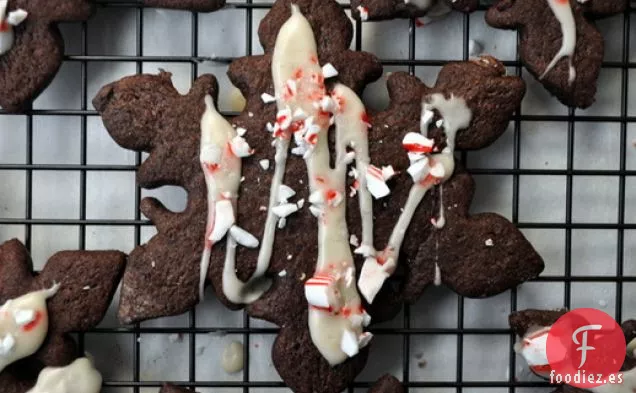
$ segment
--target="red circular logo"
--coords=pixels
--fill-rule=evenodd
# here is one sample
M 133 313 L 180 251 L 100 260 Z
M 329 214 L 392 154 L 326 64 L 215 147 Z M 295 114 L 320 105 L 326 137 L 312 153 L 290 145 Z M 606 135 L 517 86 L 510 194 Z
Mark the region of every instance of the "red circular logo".
M 620 325 L 608 314 L 596 309 L 586 308 L 573 310 L 563 315 L 552 325 L 547 334 L 546 349 L 547 358 L 550 368 L 551 377 L 560 376 L 561 382 L 580 388 L 591 388 L 599 386 L 605 383 L 610 375 L 618 372 L 623 364 L 626 354 L 626 342 Z

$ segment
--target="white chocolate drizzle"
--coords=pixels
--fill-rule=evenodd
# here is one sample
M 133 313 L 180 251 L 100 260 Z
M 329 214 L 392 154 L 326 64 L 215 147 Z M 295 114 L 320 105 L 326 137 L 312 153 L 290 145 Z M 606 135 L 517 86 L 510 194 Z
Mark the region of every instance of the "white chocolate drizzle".
M 7 14 L 8 0 L 0 0 L 0 56 L 8 52 L 13 46 L 15 38 L 14 31 L 14 27 L 20 24 L 28 17 L 28 13 L 22 9 L 18 9 Z
M 10 364 L 34 354 L 40 347 L 47 336 L 49 319 L 46 300 L 56 294 L 59 289 L 59 284 L 55 284 L 49 289 L 31 292 L 20 297 L 9 300 L 0 307 L 0 372 Z
M 573 11 L 568 0 L 546 0 L 554 14 L 560 24 L 562 35 L 562 43 L 560 49 L 548 65 L 539 79 L 543 79 L 555 66 L 564 56 L 568 58 L 569 73 L 568 82 L 573 83 L 576 78 L 576 70 L 573 64 L 573 57 L 576 45 L 576 26 Z
M 85 357 L 76 360 L 66 367 L 48 367 L 41 371 L 38 377 L 36 385 L 26 393 L 100 393 L 102 384 L 102 376 L 94 367 L 92 361 Z
M 237 244 L 250 248 L 258 247 L 259 241 L 251 234 L 236 225 L 236 207 L 241 178 L 241 158 L 251 154 L 252 150 L 247 143 L 227 121 L 216 110 L 212 97 L 208 95 L 205 99 L 206 110 L 201 120 L 201 132 L 200 159 L 208 191 L 208 213 L 204 251 L 201 259 L 199 288 L 201 300 L 203 297 L 204 287 L 210 260 L 211 251 L 214 244 L 226 237 L 226 253 L 223 272 L 223 293 L 233 303 L 248 303 L 260 297 L 269 286 L 269 282 L 262 280 L 258 270 L 246 284 L 240 281 L 236 275 L 236 250 Z
M 408 171 L 415 183 L 411 189 L 406 203 L 396 225 L 391 234 L 388 244 L 383 251 L 366 259 L 362 269 L 358 285 L 362 294 L 371 304 L 385 281 L 395 270 L 403 240 L 417 208 L 428 191 L 436 185 L 449 179 L 454 171 L 454 154 L 456 134 L 459 130 L 468 127 L 473 115 L 463 99 L 452 95 L 448 100 L 441 93 L 436 93 L 424 98 L 420 129 L 421 134 L 426 134 L 434 115 L 434 110 L 438 111 L 443 121 L 437 125 L 443 127 L 446 135 L 446 146 L 442 152 L 431 154 L 434 150 L 433 141 L 427 139 L 423 135 L 419 136 L 415 133 L 410 133 L 405 136 L 403 144 L 408 153 L 411 164 Z
M 325 359 L 334 366 L 355 355 L 369 342 L 372 336 L 362 329 L 371 322 L 363 307 L 355 284 L 355 268 L 349 242 L 350 238 L 346 221 L 346 187 L 347 167 L 355 157 L 357 171 L 364 174 L 370 169 L 367 134 L 369 125 L 364 107 L 357 95 L 344 85 L 337 84 L 329 96 L 325 87 L 324 78 L 335 74 L 330 67 L 325 67 L 326 73 L 319 65 L 316 41 L 311 26 L 296 5 L 292 5 L 292 15 L 280 29 L 272 58 L 272 71 L 279 111 L 276 124 L 273 128 L 274 136 L 283 141 L 294 139 L 296 145 L 294 152 L 305 159 L 310 186 L 310 209 L 318 220 L 318 257 L 314 275 L 305 284 L 305 295 L 309 304 L 309 329 L 312 340 Z M 373 249 L 372 202 L 365 176 L 360 176 L 359 198 L 363 225 L 362 243 Z M 335 166 L 331 168 L 328 135 L 330 125 L 336 123 Z

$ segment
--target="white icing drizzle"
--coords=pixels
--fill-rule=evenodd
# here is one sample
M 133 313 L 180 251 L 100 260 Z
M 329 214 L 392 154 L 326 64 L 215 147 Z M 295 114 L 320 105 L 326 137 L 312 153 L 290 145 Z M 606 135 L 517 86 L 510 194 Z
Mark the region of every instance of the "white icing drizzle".
M 42 370 L 39 375 L 35 386 L 26 393 L 100 393 L 102 382 L 102 376 L 94 367 L 90 359 L 84 357 L 76 360 L 66 367 L 48 367 Z
M 370 333 L 363 333 L 363 329 L 370 321 L 362 306 L 355 284 L 355 269 L 349 243 L 344 199 L 345 194 L 347 166 L 354 158 L 346 147 L 353 146 L 357 171 L 366 170 L 369 165 L 366 113 L 364 107 L 355 93 L 343 85 L 336 85 L 330 98 L 326 91 L 322 71 L 318 62 L 316 42 L 311 26 L 296 5 L 292 5 L 292 15 L 281 28 L 277 38 L 272 61 L 272 70 L 279 111 L 275 133 L 280 138 L 291 139 L 291 132 L 297 145 L 298 153 L 303 155 L 307 166 L 311 195 L 309 199 L 312 211 L 318 217 L 318 257 L 314 276 L 305 283 L 305 292 L 309 305 L 309 328 L 312 339 L 317 348 L 330 364 L 335 365 L 358 353 L 359 349 L 367 345 L 371 337 Z M 372 244 L 372 211 L 370 195 L 365 187 L 361 187 L 359 196 L 363 218 L 363 241 Z M 336 126 L 336 156 L 334 169 L 330 165 L 330 155 L 328 143 L 328 129 L 333 120 Z M 279 120 L 288 113 L 298 114 L 294 124 Z M 329 112 L 333 112 L 335 116 L 331 119 Z
M 59 289 L 59 284 L 54 284 L 50 289 L 35 291 L 14 299 L 9 300 L 0 307 L 0 372 L 9 365 L 33 354 L 40 348 L 48 333 L 48 312 L 46 304 L 46 300 L 56 294 Z
M 440 184 L 439 188 L 440 200 L 439 214 L 437 219 L 434 219 L 433 225 L 438 229 L 442 229 L 445 225 L 446 222 L 445 217 L 444 211 L 443 190 L 443 184 Z
M 15 37 L 13 27 L 22 23 L 27 17 L 28 13 L 22 9 L 15 10 L 7 14 L 8 0 L 0 0 L 0 55 L 7 53 L 13 46 Z
M 395 270 L 401 246 L 408 228 L 417 208 L 428 191 L 436 185 L 450 178 L 454 170 L 454 152 L 456 135 L 459 130 L 468 127 L 473 115 L 463 99 L 451 95 L 450 99 L 446 99 L 442 94 L 436 93 L 426 98 L 423 103 L 421 127 L 421 132 L 426 133 L 433 116 L 433 110 L 437 110 L 444 121 L 439 125 L 444 127 L 446 138 L 446 147 L 442 152 L 425 156 L 418 147 L 408 153 L 413 163 L 409 169 L 409 173 L 417 180 L 411 189 L 406 203 L 396 225 L 393 230 L 386 248 L 374 258 L 367 258 L 363 266 L 358 284 L 361 292 L 368 302 L 372 303 L 384 282 Z
M 236 275 L 236 251 L 237 243 L 250 248 L 258 247 L 259 242 L 255 237 L 236 225 L 236 209 L 238 193 L 241 181 L 241 157 L 251 154 L 251 150 L 245 141 L 230 124 L 216 110 L 212 97 L 208 95 L 205 99 L 206 110 L 201 120 L 201 134 L 200 159 L 208 191 L 208 212 L 205 245 L 200 268 L 200 298 L 203 299 L 204 286 L 208 270 L 211 251 L 214 244 L 228 235 L 226 241 L 227 247 L 223 273 L 223 293 L 232 303 L 249 303 L 260 297 L 269 286 L 269 282 L 262 280 L 258 270 L 246 284 L 240 281 Z
M 569 0 L 546 0 L 560 24 L 562 33 L 562 43 L 560 49 L 548 65 L 539 79 L 543 79 L 547 73 L 551 71 L 562 57 L 568 57 L 569 73 L 568 83 L 573 83 L 576 77 L 576 71 L 573 62 L 573 57 L 576 45 L 576 27 L 573 12 Z

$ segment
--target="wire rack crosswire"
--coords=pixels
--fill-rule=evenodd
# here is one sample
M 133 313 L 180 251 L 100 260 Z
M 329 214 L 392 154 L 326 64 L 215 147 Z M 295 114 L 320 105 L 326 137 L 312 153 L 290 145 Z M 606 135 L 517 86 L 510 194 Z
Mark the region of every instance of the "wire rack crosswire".
M 582 305 L 573 295 L 600 285 L 614 285 L 614 296 L 607 311 L 620 321 L 635 315 L 627 315 L 624 295 L 629 285 L 636 282 L 636 271 L 624 263 L 636 246 L 636 238 L 629 237 L 636 228 L 636 221 L 628 218 L 633 211 L 629 208 L 630 180 L 636 173 L 630 166 L 630 123 L 636 123 L 636 117 L 630 110 L 629 76 L 636 64 L 630 56 L 631 17 L 636 9 L 631 8 L 622 15 L 612 19 L 613 29 L 620 32 L 620 48 L 614 43 L 615 57 L 604 62 L 603 69 L 610 69 L 620 92 L 615 111 L 609 114 L 589 113 L 568 109 L 559 114 L 524 113 L 523 107 L 512 119 L 508 142 L 512 157 L 508 165 L 470 165 L 478 153 L 462 153 L 462 159 L 476 179 L 498 176 L 506 179 L 508 218 L 527 233 L 556 232 L 563 265 L 560 269 L 550 269 L 532 284 L 559 284 L 558 300 L 548 305 L 574 307 Z M 22 175 L 24 211 L 16 217 L 0 212 L 0 234 L 7 234 L 2 228 L 23 228 L 22 238 L 32 251 L 40 242 L 32 233 L 38 227 L 72 227 L 77 229 L 77 248 L 88 249 L 87 232 L 96 227 L 132 227 L 133 246 L 143 243 L 144 231 L 150 224 L 137 210 L 144 191 L 135 186 L 132 217 L 124 219 L 109 217 L 91 218 L 88 213 L 89 177 L 113 172 L 133 174 L 144 158 L 137 152 L 132 162 L 97 164 L 90 163 L 88 122 L 98 116 L 90 104 L 88 66 L 97 63 L 134 63 L 137 74 L 143 72 L 145 64 L 162 63 L 178 64 L 188 66 L 191 82 L 199 75 L 201 64 L 208 61 L 228 65 L 234 57 L 208 56 L 200 53 L 200 14 L 190 12 L 190 55 L 147 55 L 144 46 L 144 13 L 149 11 L 139 2 L 97 0 L 98 13 L 108 9 L 126 9 L 135 16 L 134 54 L 120 55 L 90 54 L 88 39 L 90 21 L 81 24 L 78 53 L 66 54 L 65 63 L 79 63 L 80 93 L 79 108 L 33 109 L 22 115 L 11 115 L 0 110 L 0 122 L 9 117 L 20 117 L 25 122 L 24 141 L 25 158 L 19 163 L 0 160 L 0 174 L 10 172 Z M 400 371 L 395 373 L 411 391 L 441 392 L 462 391 L 547 391 L 549 385 L 536 379 L 521 377 L 512 347 L 515 338 L 505 324 L 505 315 L 520 308 L 519 290 L 513 290 L 497 297 L 507 305 L 499 313 L 504 323 L 475 325 L 467 319 L 474 301 L 457 296 L 442 301 L 445 314 L 450 316 L 451 324 L 419 324 L 417 316 L 435 319 L 440 308 L 419 304 L 405 307 L 399 321 L 372 329 L 378 341 L 391 336 L 393 349 L 400 349 L 395 360 Z M 178 335 L 187 339 L 187 353 L 180 361 L 187 359 L 187 373 L 176 382 L 203 392 L 236 391 L 274 391 L 285 386 L 279 379 L 269 380 L 253 376 L 250 369 L 256 365 L 250 358 L 254 346 L 249 344 L 258 335 L 274 336 L 278 329 L 256 323 L 244 313 L 238 326 L 224 327 L 198 321 L 198 309 L 188 312 L 180 326 L 158 326 L 142 324 L 129 327 L 102 326 L 89 333 L 77 335 L 81 349 L 90 350 L 86 337 L 98 334 L 105 342 L 117 335 L 125 336 L 130 345 L 128 379 L 105 375 L 104 392 L 155 392 L 166 376 L 144 376 L 143 340 L 148 335 Z M 35 122 L 52 117 L 71 117 L 79 119 L 79 158 L 77 163 L 42 163 L 36 158 L 39 153 L 34 142 Z M 197 359 L 201 352 L 197 341 L 204 335 L 221 332 L 241 338 L 244 345 L 245 369 L 237 380 L 201 378 L 198 371 L 208 366 Z M 41 190 L 39 174 L 65 171 L 77 173 L 79 185 L 77 215 L 72 218 L 42 218 L 34 212 L 34 199 Z M 524 164 L 522 128 L 529 123 L 541 128 L 546 122 L 562 128 L 563 142 L 555 150 L 564 165 L 558 168 L 530 167 Z M 528 201 L 523 195 L 527 190 L 524 178 L 562 178 L 564 191 L 560 199 L 563 209 L 561 214 L 538 220 L 525 219 Z M 607 167 L 579 166 L 577 159 L 577 128 L 601 124 L 612 128 L 614 164 Z M 577 185 L 578 179 L 587 179 L 593 184 L 600 179 L 611 179 L 613 190 L 611 197 L 616 212 L 599 220 L 578 220 L 577 202 L 585 197 Z M 582 255 L 578 248 L 588 250 L 577 236 L 583 231 L 611 233 L 611 242 L 603 249 L 611 249 L 610 269 L 582 271 L 575 266 Z M 383 65 L 417 74 L 419 67 L 439 67 L 450 59 L 419 57 L 416 48 L 416 20 L 398 22 L 409 26 L 406 58 L 381 58 Z M 266 12 L 272 2 L 230 1 L 228 7 L 244 14 L 245 56 L 253 53 L 256 12 Z M 471 19 L 483 17 L 483 6 L 480 13 L 461 16 L 462 32 L 457 43 L 462 49 L 460 60 L 469 58 Z M 490 361 L 500 357 L 509 370 L 500 378 L 489 378 Z M 372 356 L 369 363 L 380 370 L 395 371 L 395 366 L 381 354 Z M 363 31 L 373 24 L 356 23 L 354 49 L 363 50 Z M 515 75 L 526 76 L 518 58 L 503 62 Z M 375 375 L 355 382 L 347 391 L 362 391 L 370 386 Z M 478 344 L 501 340 L 503 351 L 496 352 Z M 435 370 L 424 379 L 417 375 L 426 363 Z M 450 352 L 449 361 L 436 368 L 433 360 Z M 18 194 L 22 185 L 4 182 L 2 186 Z M 12 148 L 0 144 L 0 152 L 7 152 Z M 424 302 L 437 304 L 438 298 L 427 298 Z M 493 304 L 481 299 L 487 309 Z M 441 336 L 444 345 L 434 345 Z M 232 117 L 237 112 L 223 111 Z M 541 301 L 530 304 L 540 308 Z M 93 353 L 99 362 L 100 353 Z M 422 362 L 422 352 L 428 361 Z M 477 374 L 467 370 L 477 368 Z

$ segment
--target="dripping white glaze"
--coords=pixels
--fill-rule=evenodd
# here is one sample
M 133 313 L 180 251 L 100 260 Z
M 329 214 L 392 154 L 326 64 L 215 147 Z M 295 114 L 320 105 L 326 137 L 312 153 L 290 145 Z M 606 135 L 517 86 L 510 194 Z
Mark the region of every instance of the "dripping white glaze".
M 204 251 L 201 258 L 199 291 L 202 300 L 212 247 L 225 236 L 227 248 L 223 272 L 223 293 L 233 303 L 248 303 L 258 298 L 268 287 L 268 283 L 262 280 L 258 272 L 246 283 L 240 281 L 236 275 L 236 251 L 237 243 L 247 247 L 253 248 L 258 246 L 258 240 L 253 236 L 236 225 L 236 212 L 237 200 L 241 179 L 241 157 L 249 153 L 249 147 L 232 126 L 216 110 L 212 97 L 208 95 L 205 99 L 206 109 L 201 120 L 201 134 L 200 159 L 205 178 L 208 194 L 208 212 Z
M 102 376 L 94 367 L 91 361 L 87 358 L 79 358 L 69 365 L 65 367 L 48 367 L 42 370 L 39 375 L 35 386 L 26 393 L 100 393 L 102 382 Z
M 327 93 L 321 68 L 319 64 L 315 39 L 311 26 L 296 5 L 292 5 L 292 15 L 281 28 L 277 38 L 272 61 L 272 70 L 279 112 L 275 133 L 278 138 L 286 140 L 294 138 L 298 151 L 305 158 L 310 186 L 310 208 L 318 220 L 318 257 L 314 276 L 305 283 L 305 292 L 309 305 L 309 328 L 312 340 L 320 352 L 330 364 L 335 365 L 354 355 L 369 342 L 371 335 L 363 332 L 363 326 L 369 323 L 369 318 L 362 306 L 355 284 L 355 269 L 350 248 L 344 200 L 346 183 L 347 164 L 351 161 L 351 155 L 347 151 L 347 146 L 353 147 L 357 160 L 357 168 L 366 170 L 369 163 L 366 132 L 368 126 L 364 107 L 355 93 L 345 86 L 337 85 L 330 97 Z M 372 242 L 372 228 L 371 199 L 364 187 L 360 187 L 362 191 L 359 195 L 363 217 L 363 242 Z M 327 139 L 329 127 L 333 120 L 336 125 L 336 156 L 334 169 L 329 165 L 330 154 Z M 291 113 L 295 114 L 293 123 L 279 120 Z
M 393 229 L 387 247 L 374 258 L 367 258 L 363 266 L 358 284 L 361 292 L 367 301 L 371 303 L 381 288 L 384 282 L 395 270 L 397 263 L 401 246 L 408 228 L 417 208 L 428 191 L 436 185 L 449 179 L 454 171 L 454 159 L 455 139 L 458 131 L 469 126 L 472 117 L 472 113 L 462 98 L 451 96 L 448 100 L 441 94 L 437 93 L 424 98 L 421 125 L 421 132 L 426 133 L 433 116 L 433 110 L 437 110 L 444 121 L 440 124 L 444 129 L 446 136 L 446 146 L 442 152 L 433 154 L 427 157 L 422 156 L 420 160 L 427 160 L 422 170 L 421 180 L 415 182 L 411 189 L 406 203 L 396 225 Z
M 576 70 L 573 64 L 573 57 L 576 45 L 576 28 L 573 11 L 568 0 L 546 0 L 558 21 L 559 21 L 562 33 L 562 43 L 560 49 L 548 65 L 539 79 L 543 79 L 555 66 L 564 56 L 568 58 L 569 74 L 568 83 L 573 83 L 576 77 Z
M 46 300 L 56 294 L 59 289 L 59 284 L 54 284 L 50 289 L 35 291 L 14 299 L 9 300 L 0 307 L 0 371 L 16 361 L 34 354 L 40 347 L 47 336 L 49 319 Z
M 434 222 L 434 226 L 438 229 L 442 229 L 445 225 L 446 222 L 445 217 L 444 211 L 443 192 L 443 184 L 440 184 L 439 189 L 440 200 L 439 203 L 440 204 L 438 217 Z
M 25 10 L 20 9 L 10 12 L 7 15 L 8 0 L 0 0 L 0 56 L 8 52 L 13 46 L 15 37 L 14 34 L 14 27 L 19 25 L 27 18 L 28 14 Z

